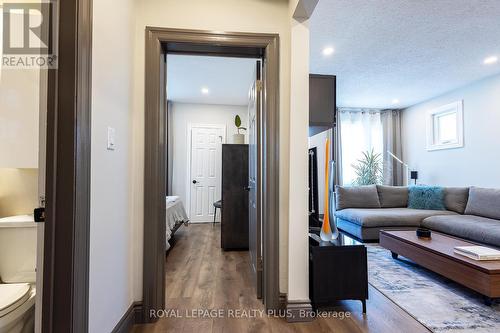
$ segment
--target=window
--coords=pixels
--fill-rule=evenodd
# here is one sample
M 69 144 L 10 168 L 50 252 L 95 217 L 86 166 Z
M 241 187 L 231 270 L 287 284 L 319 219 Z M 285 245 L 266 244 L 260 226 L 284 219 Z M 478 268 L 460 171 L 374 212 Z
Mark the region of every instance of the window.
M 463 147 L 463 101 L 458 101 L 453 103 L 445 105 L 429 112 L 428 111 L 427 128 L 427 150 L 431 151 L 435 150 L 457 148 Z
M 382 169 L 383 157 L 383 131 L 380 112 L 364 111 L 340 111 L 341 132 L 341 138 L 342 164 L 341 168 L 343 185 L 364 185 L 360 181 L 360 176 L 355 167 L 364 159 L 364 154 L 371 154 L 376 157 L 378 163 Z

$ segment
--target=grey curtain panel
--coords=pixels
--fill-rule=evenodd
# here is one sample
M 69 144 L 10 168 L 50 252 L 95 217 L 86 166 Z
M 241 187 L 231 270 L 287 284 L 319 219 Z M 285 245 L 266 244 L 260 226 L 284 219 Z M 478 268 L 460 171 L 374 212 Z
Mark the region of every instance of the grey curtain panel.
M 395 185 L 393 186 L 405 185 L 405 178 L 407 181 L 407 175 L 405 175 L 405 168 L 392 157 L 388 153 L 388 151 L 392 152 L 395 156 L 403 160 L 401 127 L 401 114 L 400 110 L 386 110 L 381 113 L 381 118 L 383 130 L 383 144 L 384 150 L 383 154 L 384 160 L 384 181 L 385 185 Z

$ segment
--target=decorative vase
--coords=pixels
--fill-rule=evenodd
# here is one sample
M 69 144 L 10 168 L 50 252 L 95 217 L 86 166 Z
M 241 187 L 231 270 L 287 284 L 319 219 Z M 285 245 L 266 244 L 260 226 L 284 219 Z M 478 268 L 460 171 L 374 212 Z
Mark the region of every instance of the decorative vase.
M 329 210 L 329 218 L 331 222 L 330 225 L 332 232 L 332 240 L 336 240 L 339 236 L 339 231 L 336 225 L 336 220 L 334 215 L 335 209 L 335 173 L 335 161 L 330 161 L 329 185 L 330 189 L 330 194 L 329 203 L 330 201 Z
M 325 194 L 324 201 L 324 214 L 323 221 L 320 233 L 321 240 L 326 241 L 330 241 L 332 238 L 332 231 L 330 226 L 329 201 L 329 160 L 330 140 L 328 139 L 326 140 L 325 159 L 325 187 L 324 196 Z
M 240 133 L 236 134 L 233 134 L 233 144 L 243 144 L 245 143 L 245 139 L 244 134 L 239 134 Z

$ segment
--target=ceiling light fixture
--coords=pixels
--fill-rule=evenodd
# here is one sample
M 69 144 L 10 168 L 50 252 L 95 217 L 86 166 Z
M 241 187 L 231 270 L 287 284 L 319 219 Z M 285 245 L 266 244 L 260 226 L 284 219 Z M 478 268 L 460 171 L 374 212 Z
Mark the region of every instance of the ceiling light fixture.
M 329 56 L 333 54 L 334 52 L 334 48 L 332 47 L 325 47 L 322 52 L 324 56 Z
M 209 89 L 205 87 L 201 88 L 201 90 L 202 94 L 206 95 L 209 94 Z
M 487 65 L 489 64 L 493 64 L 497 62 L 498 62 L 498 57 L 496 56 L 491 56 L 486 58 L 485 58 L 483 62 L 483 63 Z
M 399 99 L 393 99 L 392 102 L 392 104 L 399 104 L 400 103 Z

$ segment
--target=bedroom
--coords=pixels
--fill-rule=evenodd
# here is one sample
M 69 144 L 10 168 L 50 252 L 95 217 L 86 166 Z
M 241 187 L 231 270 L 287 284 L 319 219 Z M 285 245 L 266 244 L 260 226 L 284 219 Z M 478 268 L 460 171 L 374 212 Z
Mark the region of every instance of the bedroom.
M 167 135 L 167 152 L 166 247 L 167 251 L 166 266 L 167 299 L 181 297 L 184 301 L 205 290 L 207 282 L 213 287 L 214 299 L 223 292 L 221 282 L 231 280 L 239 288 L 250 281 L 237 281 L 231 277 L 231 270 L 223 269 L 235 263 L 234 269 L 249 268 L 249 197 L 250 193 L 249 180 L 249 144 L 251 140 L 248 123 L 249 108 L 257 73 L 260 69 L 260 61 L 254 58 L 243 58 L 178 54 L 167 54 L 167 78 L 166 83 L 168 100 L 166 109 Z M 255 291 L 251 294 L 256 302 Z

